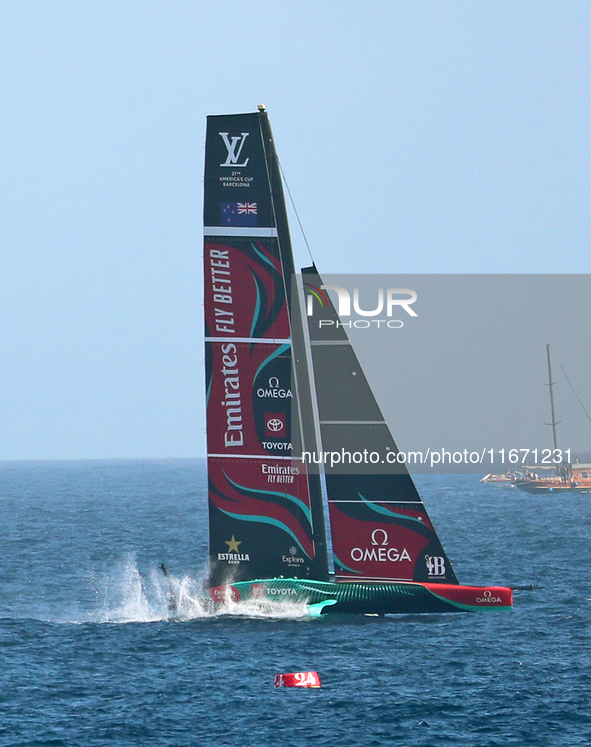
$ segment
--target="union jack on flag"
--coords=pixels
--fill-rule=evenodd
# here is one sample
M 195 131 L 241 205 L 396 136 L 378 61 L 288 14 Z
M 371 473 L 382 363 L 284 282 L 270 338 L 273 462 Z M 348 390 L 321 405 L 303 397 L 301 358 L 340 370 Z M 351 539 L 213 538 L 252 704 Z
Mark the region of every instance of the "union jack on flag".
M 237 205 L 237 210 L 238 214 L 246 214 L 246 215 L 250 214 L 257 215 L 257 203 L 242 203 L 238 202 Z

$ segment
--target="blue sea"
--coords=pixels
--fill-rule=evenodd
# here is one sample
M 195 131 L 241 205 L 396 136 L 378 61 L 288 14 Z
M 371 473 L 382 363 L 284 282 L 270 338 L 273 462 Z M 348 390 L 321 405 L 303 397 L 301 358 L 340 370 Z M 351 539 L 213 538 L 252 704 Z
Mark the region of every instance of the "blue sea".
M 0 464 L 2 551 L 0 555 L 0 747 L 172 746 L 402 746 L 406 747 L 540 745 L 591 745 L 590 663 L 591 569 L 591 508 L 588 495 L 536 497 L 503 487 L 481 485 L 475 475 L 420 476 L 416 481 L 461 583 L 469 584 L 538 585 L 535 591 L 516 591 L 513 612 L 375 617 L 330 615 L 306 620 L 297 607 L 243 611 L 233 608 L 215 616 L 195 600 L 206 572 L 207 538 L 204 461 L 197 460 L 143 461 L 9 462 Z M 273 688 L 275 673 L 317 670 L 323 683 L 320 689 Z M 159 568 L 165 562 L 180 598 L 179 617 L 169 620 L 167 582 Z

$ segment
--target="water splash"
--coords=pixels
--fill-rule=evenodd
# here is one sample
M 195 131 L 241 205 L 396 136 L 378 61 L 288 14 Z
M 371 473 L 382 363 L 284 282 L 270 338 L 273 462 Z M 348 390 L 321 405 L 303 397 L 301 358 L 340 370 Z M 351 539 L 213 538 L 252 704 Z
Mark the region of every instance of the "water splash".
M 237 602 L 227 600 L 221 605 L 216 605 L 215 616 L 235 616 L 253 618 L 276 619 L 300 619 L 309 617 L 307 604 L 282 601 L 259 601 L 253 600 Z
M 130 554 L 111 571 L 94 580 L 98 587 L 97 592 L 98 610 L 89 616 L 88 621 L 113 623 L 152 622 L 171 619 L 190 619 L 207 616 L 208 612 L 207 605 L 200 590 L 202 584 L 201 580 L 186 577 L 179 579 L 171 575 L 164 575 L 161 569 L 155 566 L 143 573 L 139 569 L 135 554 Z
M 295 619 L 308 617 L 306 603 L 292 603 L 284 601 L 261 601 L 233 602 L 230 597 L 214 606 L 203 589 L 205 576 L 196 578 L 190 576 L 178 577 L 155 566 L 146 573 L 140 572 L 135 554 L 130 554 L 110 572 L 98 578 L 97 601 L 98 610 L 90 614 L 84 621 L 103 623 L 122 623 L 153 622 L 166 620 L 187 621 L 202 618 L 226 616 L 271 619 Z

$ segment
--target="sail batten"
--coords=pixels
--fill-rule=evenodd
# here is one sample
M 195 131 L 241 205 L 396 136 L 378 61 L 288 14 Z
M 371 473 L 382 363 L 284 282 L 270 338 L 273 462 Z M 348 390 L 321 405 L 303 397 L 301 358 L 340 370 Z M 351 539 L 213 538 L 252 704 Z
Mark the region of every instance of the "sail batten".
M 345 420 L 337 421 L 325 420 L 321 420 L 320 423 L 322 425 L 383 425 L 387 422 L 383 420 L 369 421 L 371 420 Z
M 289 338 L 280 339 L 276 338 L 266 338 L 238 337 L 227 336 L 223 337 L 206 337 L 204 342 L 225 342 L 229 340 L 239 343 L 258 344 L 269 344 L 280 345 L 291 344 L 291 339 Z
M 250 227 L 240 228 L 226 226 L 218 227 L 208 226 L 204 228 L 204 236 L 207 237 L 266 237 L 278 237 L 277 229 L 272 227 L 248 228 Z
M 233 459 L 247 459 L 266 460 L 269 458 L 267 456 L 244 454 L 234 454 L 230 457 Z M 274 455 L 273 460 L 279 460 L 294 461 L 292 456 L 282 456 Z M 227 454 L 217 453 L 208 453 L 207 456 L 215 458 L 228 458 Z

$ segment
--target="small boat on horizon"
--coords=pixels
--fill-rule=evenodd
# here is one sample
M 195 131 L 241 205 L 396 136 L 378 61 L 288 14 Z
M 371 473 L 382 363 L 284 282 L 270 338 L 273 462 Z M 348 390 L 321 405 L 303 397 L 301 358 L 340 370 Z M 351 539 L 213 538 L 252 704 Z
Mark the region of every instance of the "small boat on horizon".
M 563 454 L 568 454 L 570 460 L 570 449 L 564 452 L 558 448 L 557 432 L 556 428 L 559 423 L 556 419 L 553 389 L 555 383 L 552 379 L 551 352 L 551 346 L 547 344 L 548 385 L 551 410 L 551 422 L 553 441 L 553 450 L 544 448 L 545 462 L 537 464 L 522 464 L 519 469 L 514 472 L 509 471 L 504 474 L 489 474 L 481 479 L 482 483 L 516 487 L 528 493 L 535 494 L 558 492 L 573 492 L 586 493 L 591 492 L 591 463 L 581 463 L 577 458 L 574 463 L 563 458 Z
M 525 466 L 525 478 L 513 484 L 522 490 L 533 494 L 559 492 L 572 492 L 587 493 L 591 492 L 591 463 L 576 463 L 570 464 L 566 462 L 551 468 L 546 465 L 537 465 Z M 541 470 L 553 470 L 554 474 L 540 476 Z
M 496 474 L 490 473 L 484 476 L 480 481 L 482 483 L 505 486 L 513 486 L 519 479 L 525 479 L 525 476 L 520 473 L 514 473 L 509 471 L 503 474 Z

